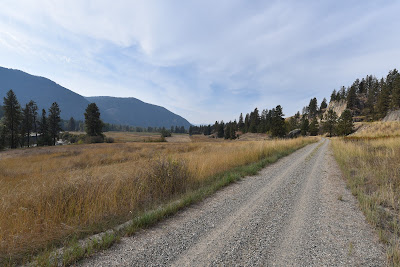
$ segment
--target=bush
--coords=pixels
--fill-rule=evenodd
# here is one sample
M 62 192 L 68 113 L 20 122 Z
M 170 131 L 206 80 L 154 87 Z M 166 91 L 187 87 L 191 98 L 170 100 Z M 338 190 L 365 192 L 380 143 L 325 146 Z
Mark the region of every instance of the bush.
M 105 140 L 106 143 L 114 143 L 114 138 L 110 137 L 106 137 Z
M 85 143 L 89 144 L 96 143 L 103 143 L 104 141 L 104 136 L 90 136 L 86 135 L 85 142 Z

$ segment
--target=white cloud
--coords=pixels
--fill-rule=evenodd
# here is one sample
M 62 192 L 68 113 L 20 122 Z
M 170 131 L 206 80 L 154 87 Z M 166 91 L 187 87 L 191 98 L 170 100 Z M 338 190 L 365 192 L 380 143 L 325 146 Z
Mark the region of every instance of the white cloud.
M 279 104 L 283 105 L 286 115 L 293 113 L 307 103 L 308 96 L 327 97 L 340 81 L 344 83 L 357 77 L 370 66 L 371 72 L 385 73 L 399 61 L 398 43 L 400 38 L 397 33 L 400 7 L 397 2 L 375 4 L 371 0 L 358 5 L 335 1 L 316 2 L 278 1 L 267 2 L 261 1 L 113 1 L 5 1 L 0 10 L 0 55 L 6 67 L 14 67 L 48 77 L 63 85 L 84 95 L 104 95 L 131 96 L 169 108 L 194 122 L 212 122 L 218 119 L 231 120 L 241 112 L 248 112 L 256 106 L 260 108 L 271 108 Z

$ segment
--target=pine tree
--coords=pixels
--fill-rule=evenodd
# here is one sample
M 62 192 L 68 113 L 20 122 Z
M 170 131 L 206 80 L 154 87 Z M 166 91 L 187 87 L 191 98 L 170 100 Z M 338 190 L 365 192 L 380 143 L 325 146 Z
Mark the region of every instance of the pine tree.
M 219 138 L 223 138 L 224 136 L 224 131 L 225 125 L 223 121 L 221 121 L 218 125 L 217 133 L 217 137 Z
M 348 109 L 346 109 L 339 118 L 337 126 L 337 131 L 338 135 L 347 135 L 351 133 L 352 133 L 353 125 L 353 121 L 351 111 Z
M 60 116 L 61 110 L 60 112 L 59 105 L 55 102 L 54 102 L 49 109 L 49 116 L 48 120 L 49 126 L 49 132 L 50 136 L 52 139 L 52 144 L 54 145 L 56 144 L 56 140 L 61 129 L 60 124 L 61 120 Z
M 378 100 L 376 106 L 377 118 L 382 118 L 386 116 L 387 112 L 389 109 L 390 99 L 390 95 L 388 87 L 387 87 L 385 82 L 382 77 L 380 84 L 380 88 L 381 88 L 378 96 Z
M 334 89 L 332 93 L 330 98 L 330 102 L 337 101 L 337 93 L 335 89 Z
M 38 142 L 38 145 L 50 145 L 51 142 L 49 132 L 49 126 L 47 120 L 46 112 L 45 109 L 42 109 L 42 114 L 41 119 L 39 123 L 39 130 L 40 138 Z
M 317 119 L 318 118 L 314 118 L 311 122 L 309 127 L 309 131 L 311 136 L 315 136 L 318 135 L 319 129 L 319 125 Z
M 354 110 L 355 109 L 357 105 L 357 101 L 356 88 L 355 86 L 351 86 L 349 90 L 347 96 L 347 108 L 350 109 Z
M 325 120 L 323 127 L 324 125 L 324 130 L 329 133 L 329 135 L 331 138 L 334 132 L 335 132 L 335 128 L 337 123 L 337 116 L 336 112 L 334 112 L 331 108 L 326 115 L 325 115 L 324 121 Z
M 224 139 L 231 139 L 231 134 L 232 122 L 228 122 L 230 123 L 227 123 L 224 131 Z
M 84 114 L 85 118 L 85 130 L 88 136 L 97 136 L 102 138 L 103 136 L 102 132 L 103 124 L 103 123 L 100 118 L 100 112 L 96 104 L 92 103 L 88 105 Z
M 282 108 L 279 104 L 278 106 L 276 106 L 272 119 L 271 132 L 272 136 L 277 137 L 284 137 L 286 133 L 285 124 L 285 119 L 283 118 L 284 114 L 283 113 Z
M 314 118 L 317 115 L 318 109 L 317 99 L 316 98 L 312 98 L 314 99 L 311 99 L 308 107 L 308 113 L 310 118 Z
M 38 139 L 37 130 L 37 126 L 38 122 L 37 121 L 38 111 L 38 107 L 36 103 L 32 100 L 28 103 L 28 104 L 30 108 L 32 118 L 33 130 L 35 133 L 36 141 L 36 143 Z
M 30 135 L 32 131 L 33 121 L 31 106 L 28 104 L 26 104 L 24 109 L 22 111 L 23 115 L 21 131 L 22 145 L 23 147 L 25 144 L 25 137 L 27 137 L 28 144 L 27 142 L 28 147 L 30 147 Z
M 321 112 L 327 108 L 327 101 L 325 97 L 321 103 L 320 108 L 320 112 L 323 113 Z
M 76 127 L 76 123 L 73 117 L 71 117 L 68 122 L 68 123 L 67 127 L 68 131 L 75 131 Z
M 400 108 L 400 75 L 397 75 L 393 81 L 392 88 L 392 99 L 391 106 L 393 109 L 397 109 Z
M 309 121 L 307 117 L 307 116 L 304 115 L 302 118 L 301 123 L 301 133 L 303 136 L 307 135 L 307 133 L 309 130 Z
M 238 130 L 244 132 L 244 127 L 243 114 L 241 113 L 239 117 L 238 128 Z
M 19 137 L 18 133 L 22 117 L 21 108 L 16 96 L 12 90 L 9 90 L 5 98 L 4 99 L 4 103 L 3 107 L 4 111 L 4 122 L 6 130 L 6 139 L 10 145 L 11 148 L 17 148 L 18 141 Z

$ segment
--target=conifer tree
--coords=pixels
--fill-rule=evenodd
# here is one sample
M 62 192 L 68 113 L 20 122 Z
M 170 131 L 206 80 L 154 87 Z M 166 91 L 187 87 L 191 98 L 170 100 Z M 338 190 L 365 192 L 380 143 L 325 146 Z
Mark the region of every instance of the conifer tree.
M 306 115 L 303 115 L 303 116 L 301 120 L 301 125 L 300 130 L 301 128 L 301 133 L 303 136 L 307 135 L 307 133 L 309 130 L 309 121 Z
M 380 118 L 378 119 L 385 117 L 389 108 L 390 100 L 390 95 L 388 87 L 387 87 L 385 82 L 382 77 L 380 84 L 380 88 L 381 88 L 379 93 L 377 102 L 376 106 L 377 118 Z
M 276 106 L 272 119 L 271 132 L 272 136 L 277 137 L 284 137 L 286 133 L 285 125 L 285 121 L 283 117 L 284 115 L 282 109 L 283 108 L 279 105 L 277 106 Z
M 327 101 L 325 97 L 321 103 L 320 108 L 320 112 L 323 112 L 321 111 L 327 108 Z
M 396 109 L 400 108 L 400 75 L 397 75 L 393 81 L 392 90 L 391 108 Z
M 353 121 L 351 111 L 348 109 L 346 109 L 339 118 L 337 126 L 337 131 L 338 135 L 347 135 L 351 133 L 352 133 L 353 125 Z
M 314 118 L 317 115 L 318 109 L 317 99 L 314 97 L 315 98 L 311 99 L 308 107 L 308 113 L 310 118 Z
M 41 119 L 39 122 L 39 130 L 40 138 L 38 144 L 39 145 L 50 145 L 51 143 L 51 141 L 49 133 L 49 127 L 48 123 L 45 109 L 42 109 L 42 114 Z
M 217 133 L 217 137 L 219 138 L 223 138 L 224 136 L 224 131 L 225 125 L 223 121 L 222 121 L 218 124 Z
M 317 119 L 318 118 L 314 118 L 311 122 L 309 127 L 309 131 L 311 136 L 315 136 L 318 135 L 319 129 L 319 125 Z
M 68 122 L 68 123 L 67 127 L 68 131 L 75 131 L 76 127 L 76 123 L 74 118 L 72 117 L 71 117 Z
M 334 112 L 331 108 L 325 116 L 324 120 L 324 130 L 329 133 L 329 135 L 331 138 L 334 132 L 335 132 L 335 128 L 337 123 L 337 116 L 336 112 Z
M 103 124 L 103 123 L 100 118 L 100 112 L 96 104 L 92 103 L 88 105 L 84 114 L 85 118 L 85 130 L 88 136 L 97 136 L 102 138 L 103 136 L 102 132 Z
M 61 110 L 60 112 L 59 105 L 55 102 L 54 102 L 49 109 L 49 116 L 48 120 L 49 126 L 49 133 L 52 140 L 52 144 L 54 145 L 56 144 L 56 140 L 61 129 L 60 124 L 61 120 L 60 116 Z
M 37 130 L 37 126 L 38 122 L 37 121 L 38 111 L 38 107 L 36 103 L 32 100 L 28 103 L 28 104 L 30 108 L 32 120 L 32 128 L 35 133 L 36 139 L 36 143 L 38 139 Z
M 335 89 L 334 89 L 332 93 L 330 98 L 330 102 L 332 102 L 337 100 L 337 93 Z
M 22 111 L 23 115 L 22 123 L 21 128 L 21 132 L 22 146 L 26 145 L 25 144 L 25 137 L 27 137 L 27 146 L 30 147 L 30 135 L 32 131 L 33 121 L 31 106 L 28 104 L 26 104 Z
M 347 108 L 352 110 L 356 108 L 357 101 L 356 88 L 355 86 L 351 86 L 349 90 L 347 96 Z
M 3 107 L 4 111 L 4 122 L 6 130 L 6 140 L 9 144 L 11 148 L 17 148 L 19 138 L 19 134 L 18 134 L 22 116 L 21 112 L 21 108 L 16 96 L 12 90 L 9 90 L 4 98 L 4 103 Z

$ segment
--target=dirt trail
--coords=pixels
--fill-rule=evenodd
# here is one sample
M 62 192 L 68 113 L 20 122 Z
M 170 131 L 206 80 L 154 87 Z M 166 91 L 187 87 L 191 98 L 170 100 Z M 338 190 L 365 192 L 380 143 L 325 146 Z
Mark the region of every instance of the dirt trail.
M 259 175 L 246 178 L 218 192 L 198 205 L 193 206 L 150 229 L 143 231 L 131 238 L 123 238 L 121 243 L 83 262 L 82 266 L 213 266 L 217 265 L 264 266 L 385 266 L 385 258 L 383 249 L 373 231 L 358 208 L 356 200 L 345 187 L 336 163 L 329 149 L 329 140 L 323 140 L 317 144 L 312 144 L 265 168 Z

